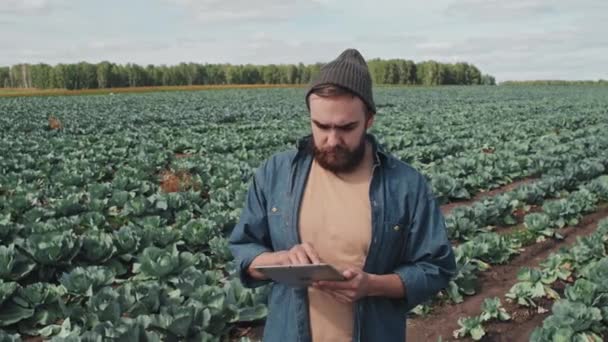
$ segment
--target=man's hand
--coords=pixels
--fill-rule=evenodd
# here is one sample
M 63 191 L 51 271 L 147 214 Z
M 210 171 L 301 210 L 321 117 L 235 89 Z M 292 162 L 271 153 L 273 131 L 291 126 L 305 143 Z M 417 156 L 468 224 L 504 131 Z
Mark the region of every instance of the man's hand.
M 314 249 L 312 245 L 308 243 L 304 243 L 302 244 L 296 245 L 288 251 L 282 251 L 277 253 L 282 253 L 280 255 L 281 265 L 298 265 L 313 264 L 317 264 L 321 263 L 321 260 L 317 253 Z
M 317 264 L 321 263 L 321 260 L 311 244 L 307 243 L 296 245 L 287 251 L 283 251 L 267 253 L 263 253 L 254 259 L 249 268 L 248 272 L 253 278 L 262 280 L 267 278 L 263 274 L 255 270 L 255 267 L 260 266 L 283 265 L 294 265 Z
M 313 283 L 313 287 L 328 293 L 341 302 L 346 303 L 352 303 L 364 297 L 368 296 L 370 291 L 371 275 L 359 269 L 351 268 L 343 272 L 343 276 L 347 279 L 344 281 L 322 281 Z
M 367 273 L 359 269 L 351 268 L 342 273 L 346 280 L 344 281 L 322 281 L 313 283 L 313 287 L 330 294 L 342 303 L 352 303 L 364 297 L 380 296 L 390 298 L 404 298 L 406 292 L 406 288 L 397 274 L 391 274 L 379 275 Z

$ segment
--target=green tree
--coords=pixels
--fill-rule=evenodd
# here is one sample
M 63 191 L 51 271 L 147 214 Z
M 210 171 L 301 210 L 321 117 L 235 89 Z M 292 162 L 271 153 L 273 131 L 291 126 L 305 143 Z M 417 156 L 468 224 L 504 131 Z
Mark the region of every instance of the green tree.
M 78 89 L 87 89 L 98 88 L 97 71 L 97 65 L 84 62 L 80 62 L 77 66 L 77 71 L 79 82 Z
M 0 87 L 2 87 L 7 88 L 12 87 L 10 76 L 10 68 L 8 67 L 0 67 Z
M 96 65 L 97 84 L 98 88 L 109 88 L 111 84 L 112 74 L 112 67 L 111 63 L 107 61 L 104 61 Z
M 417 83 L 427 86 L 441 85 L 443 82 L 445 74 L 445 69 L 442 68 L 440 64 L 435 61 L 428 61 L 422 62 L 416 65 L 417 75 Z
M 162 65 L 157 66 L 149 64 L 144 67 L 133 63 L 122 65 L 104 61 L 97 64 L 82 62 L 75 64 L 60 64 L 53 66 L 46 64 L 17 64 L 10 67 L 0 68 L 0 87 L 85 89 L 92 88 L 195 85 L 210 84 L 307 84 L 318 74 L 323 63 L 308 64 L 256 65 L 249 64 L 243 65 L 184 63 L 170 66 Z M 454 64 L 440 63 L 433 61 L 425 61 L 418 63 L 410 60 L 396 59 L 382 60 L 377 58 L 367 61 L 373 82 L 377 84 L 403 84 L 407 85 L 420 84 L 426 85 L 457 84 L 496 84 L 491 75 L 482 75 L 479 69 L 472 65 L 462 62 Z
M 52 87 L 51 80 L 52 82 L 52 73 L 53 67 L 47 64 L 40 63 L 42 64 L 30 65 L 32 85 L 35 88 L 43 89 L 47 89 Z
M 481 79 L 481 84 L 486 85 L 496 85 L 496 82 L 494 77 L 486 74 L 487 75 L 483 75 Z

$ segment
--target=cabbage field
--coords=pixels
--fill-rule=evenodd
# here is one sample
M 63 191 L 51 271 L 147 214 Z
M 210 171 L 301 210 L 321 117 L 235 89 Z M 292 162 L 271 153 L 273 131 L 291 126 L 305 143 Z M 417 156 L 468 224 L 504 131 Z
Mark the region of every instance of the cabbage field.
M 295 147 L 296 140 L 310 132 L 303 88 L 244 89 L 105 95 L 0 98 L 0 341 L 218 341 L 259 339 L 267 309 L 265 301 L 269 288 L 244 289 L 235 274 L 226 238 L 238 218 L 250 178 L 256 167 L 273 153 Z M 385 87 L 374 90 L 379 114 L 371 131 L 387 149 L 428 176 L 445 215 L 449 235 L 454 244 L 459 271 L 448 287 L 431 301 L 417 307 L 408 319 L 408 341 L 604 341 L 608 339 L 608 86 L 533 86 L 455 87 L 427 88 Z

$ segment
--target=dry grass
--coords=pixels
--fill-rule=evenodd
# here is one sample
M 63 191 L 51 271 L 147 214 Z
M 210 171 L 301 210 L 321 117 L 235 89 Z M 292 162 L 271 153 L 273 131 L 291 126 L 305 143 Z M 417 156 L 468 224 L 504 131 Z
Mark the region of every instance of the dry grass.
M 178 171 L 164 170 L 160 175 L 161 179 L 160 184 L 161 190 L 166 193 L 186 191 L 189 189 L 192 189 L 199 192 L 201 188 L 201 184 L 193 181 L 191 174 L 186 171 Z
M 0 94 L 4 94 L 7 93 L 7 94 L 11 93 L 15 93 L 32 92 L 39 91 L 39 89 L 31 88 L 0 88 Z
M 53 116 L 50 116 L 48 119 L 48 124 L 50 129 L 53 130 L 60 130 L 64 127 L 63 126 L 60 120 L 57 118 Z
M 299 88 L 306 85 L 269 85 L 258 84 L 254 85 L 204 85 L 182 86 L 164 86 L 142 87 L 109 88 L 99 89 L 81 89 L 77 90 L 57 89 L 35 89 L 13 88 L 0 88 L 0 97 L 40 96 L 58 96 L 81 95 L 109 94 L 114 93 L 142 93 L 153 92 L 176 91 L 218 90 L 227 89 L 240 89 L 285 88 Z

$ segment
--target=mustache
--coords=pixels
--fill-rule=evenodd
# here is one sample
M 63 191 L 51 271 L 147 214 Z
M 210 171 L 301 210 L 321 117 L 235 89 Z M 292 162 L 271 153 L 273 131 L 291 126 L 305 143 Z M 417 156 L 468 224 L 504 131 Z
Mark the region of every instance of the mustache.
M 322 149 L 318 149 L 318 152 L 324 154 L 334 154 L 343 153 L 347 153 L 350 151 L 344 146 L 336 146 L 334 147 Z
M 351 171 L 356 168 L 364 157 L 365 149 L 365 141 L 363 138 L 359 145 L 352 150 L 347 147 L 349 146 L 339 145 L 327 148 L 316 147 L 312 141 L 310 147 L 312 154 L 319 164 L 324 168 L 334 172 L 346 172 Z

